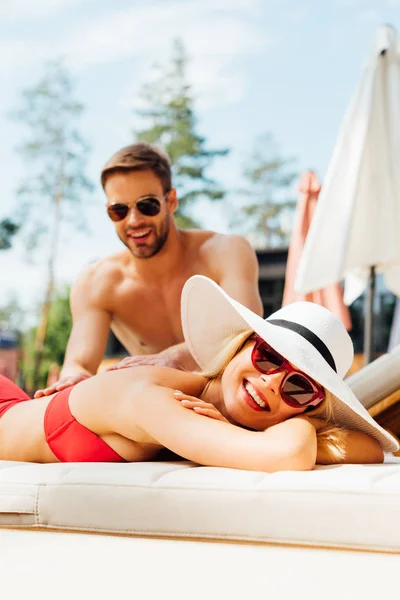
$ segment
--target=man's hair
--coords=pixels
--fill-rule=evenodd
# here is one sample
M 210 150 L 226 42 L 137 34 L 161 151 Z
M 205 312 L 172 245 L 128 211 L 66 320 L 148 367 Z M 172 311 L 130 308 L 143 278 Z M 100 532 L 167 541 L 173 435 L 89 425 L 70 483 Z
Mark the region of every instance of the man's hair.
M 171 175 L 171 166 L 169 158 L 166 154 L 159 149 L 148 144 L 142 143 L 132 144 L 117 151 L 106 163 L 101 173 L 101 183 L 104 190 L 108 177 L 114 173 L 125 173 L 133 171 L 139 171 L 150 170 L 158 177 L 163 187 L 164 194 L 172 188 Z

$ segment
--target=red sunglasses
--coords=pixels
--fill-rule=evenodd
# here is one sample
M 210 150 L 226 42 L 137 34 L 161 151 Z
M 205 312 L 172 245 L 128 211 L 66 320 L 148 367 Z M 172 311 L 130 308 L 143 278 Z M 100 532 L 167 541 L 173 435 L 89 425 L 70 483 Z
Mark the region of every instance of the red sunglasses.
M 286 370 L 286 375 L 283 379 L 280 386 L 280 394 L 285 403 L 292 407 L 297 408 L 311 405 L 315 406 L 321 402 L 325 397 L 324 388 L 307 375 L 297 370 L 283 357 L 279 354 L 261 338 L 255 335 L 255 344 L 252 353 L 251 358 L 253 365 L 260 373 L 269 374 L 277 373 L 282 370 Z

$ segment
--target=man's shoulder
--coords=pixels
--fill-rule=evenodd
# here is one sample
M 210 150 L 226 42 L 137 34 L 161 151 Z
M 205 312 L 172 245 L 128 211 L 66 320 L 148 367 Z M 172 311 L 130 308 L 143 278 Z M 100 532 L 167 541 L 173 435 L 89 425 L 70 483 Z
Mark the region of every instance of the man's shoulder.
M 258 262 L 256 253 L 249 242 L 242 235 L 227 233 L 220 233 L 204 231 L 200 237 L 194 254 L 203 273 L 220 283 L 229 276 L 234 277 L 250 277 L 250 273 L 254 275 L 255 280 L 258 276 Z
M 190 243 L 196 246 L 200 252 L 213 254 L 223 251 L 229 252 L 238 249 L 247 249 L 254 252 L 249 242 L 241 235 L 229 233 L 222 233 L 206 230 L 188 230 L 187 233 Z
M 223 263 L 225 257 L 230 262 L 234 257 L 255 256 L 255 252 L 247 239 L 242 236 L 237 234 L 209 232 L 211 235 L 204 239 L 199 250 L 202 256 L 209 262 L 215 263 L 217 258 L 219 263 Z
M 74 284 L 73 288 L 85 288 L 90 287 L 91 289 L 108 288 L 117 284 L 124 278 L 124 266 L 126 266 L 126 258 L 124 252 L 121 252 L 116 254 L 105 257 L 84 267 L 78 276 Z

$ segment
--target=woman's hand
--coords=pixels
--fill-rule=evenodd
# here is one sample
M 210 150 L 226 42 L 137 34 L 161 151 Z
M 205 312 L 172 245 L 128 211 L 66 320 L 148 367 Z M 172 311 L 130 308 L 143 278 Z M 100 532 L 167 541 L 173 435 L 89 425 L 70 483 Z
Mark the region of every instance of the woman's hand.
M 183 407 L 190 409 L 199 414 L 206 416 L 215 420 L 223 421 L 229 423 L 229 422 L 220 412 L 213 404 L 204 402 L 204 401 L 198 398 L 193 396 L 189 396 L 178 390 L 174 390 L 174 395 L 177 400 L 180 401 Z

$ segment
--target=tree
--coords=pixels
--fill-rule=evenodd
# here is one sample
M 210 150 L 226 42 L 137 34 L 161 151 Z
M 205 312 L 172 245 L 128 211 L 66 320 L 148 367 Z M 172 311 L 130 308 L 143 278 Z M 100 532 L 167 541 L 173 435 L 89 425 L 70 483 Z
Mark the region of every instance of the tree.
M 15 222 L 8 218 L 5 218 L 0 221 L 0 250 L 5 250 L 11 248 L 11 238 L 15 235 L 18 230 L 19 226 Z
M 84 106 L 73 98 L 73 86 L 70 75 L 60 60 L 48 64 L 44 74 L 36 84 L 22 92 L 22 106 L 14 115 L 28 130 L 29 136 L 18 150 L 27 166 L 27 177 L 17 192 L 21 208 L 21 229 L 31 251 L 45 240 L 48 253 L 47 264 L 47 285 L 36 336 L 35 351 L 34 385 L 38 382 L 48 326 L 48 318 L 54 285 L 56 263 L 58 255 L 61 230 L 61 226 L 68 222 L 83 226 L 83 220 L 77 208 L 82 199 L 83 192 L 91 190 L 92 185 L 84 174 L 88 149 L 75 124 L 76 119 L 80 116 Z
M 140 94 L 147 106 L 143 109 L 135 110 L 136 114 L 148 122 L 148 126 L 140 131 L 135 132 L 136 140 L 157 145 L 164 149 L 171 159 L 173 179 L 180 201 L 180 207 L 177 213 L 178 224 L 182 226 L 192 226 L 196 224 L 188 215 L 188 207 L 200 197 L 216 200 L 222 199 L 226 192 L 214 180 L 207 177 L 206 172 L 216 157 L 226 156 L 230 152 L 227 148 L 212 150 L 206 149 L 206 139 L 196 132 L 197 119 L 194 110 L 194 103 L 191 87 L 186 78 L 187 57 L 182 42 L 175 39 L 173 46 L 172 60 L 170 66 L 154 66 L 157 76 L 152 82 L 145 85 Z
M 289 244 L 289 233 L 283 222 L 285 216 L 289 218 L 295 209 L 297 201 L 287 196 L 290 186 L 297 175 L 288 168 L 293 163 L 293 159 L 284 159 L 279 155 L 273 137 L 269 134 L 263 134 L 256 139 L 255 146 L 249 162 L 244 168 L 244 176 L 250 184 L 250 187 L 240 190 L 241 198 L 245 197 L 245 203 L 239 209 L 231 223 L 235 226 L 240 225 L 253 234 L 257 239 L 262 239 L 264 247 L 270 247 Z
M 23 367 L 23 371 L 25 382 L 25 386 L 31 394 L 39 388 L 46 385 L 47 378 L 49 371 L 54 364 L 61 366 L 64 361 L 65 351 L 72 325 L 72 318 L 69 303 L 70 288 L 66 285 L 65 287 L 55 291 L 53 300 L 51 304 L 48 316 L 47 333 L 43 349 L 42 359 L 39 366 L 40 368 L 39 374 L 35 373 L 36 365 L 36 343 L 38 327 L 31 328 L 23 337 L 24 356 Z

